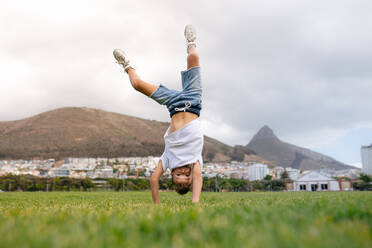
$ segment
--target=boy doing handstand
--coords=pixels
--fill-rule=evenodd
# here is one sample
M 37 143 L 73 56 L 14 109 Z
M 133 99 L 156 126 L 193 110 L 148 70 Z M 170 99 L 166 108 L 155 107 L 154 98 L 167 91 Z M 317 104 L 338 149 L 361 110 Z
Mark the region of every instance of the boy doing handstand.
M 201 129 L 199 117 L 202 106 L 202 90 L 200 74 L 199 59 L 195 44 L 196 34 L 194 26 L 186 25 L 184 34 L 187 44 L 187 70 L 181 72 L 182 84 L 182 91 L 169 89 L 162 84 L 158 85 L 151 84 L 140 79 L 125 53 L 119 49 L 114 49 L 114 56 L 118 64 L 122 66 L 129 76 L 130 81 L 134 89 L 153 99 L 160 104 L 166 106 L 170 114 L 171 120 L 170 125 L 164 134 L 165 148 L 157 166 L 151 177 L 150 182 L 152 193 L 152 198 L 155 204 L 160 203 L 159 192 L 159 180 L 161 176 L 167 169 L 171 170 L 172 181 L 175 189 L 179 194 L 185 194 L 192 189 L 192 202 L 196 203 L 199 202 L 202 185 L 201 165 L 203 165 L 202 154 L 204 139 Z

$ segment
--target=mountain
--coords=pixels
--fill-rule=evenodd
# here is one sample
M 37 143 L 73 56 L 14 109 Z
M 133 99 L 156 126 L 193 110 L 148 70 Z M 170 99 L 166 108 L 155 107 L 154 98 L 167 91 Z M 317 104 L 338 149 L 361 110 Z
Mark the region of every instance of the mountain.
M 0 159 L 42 159 L 53 158 L 60 159 L 66 157 L 109 157 L 132 156 L 160 156 L 164 148 L 163 136 L 170 123 L 143 119 L 131 116 L 84 107 L 66 107 L 45 112 L 22 120 L 0 122 Z M 203 155 L 204 161 L 218 161 L 243 160 L 247 156 L 255 154 L 246 147 L 232 147 L 209 137 L 205 136 Z
M 314 170 L 323 168 L 339 170 L 342 169 L 355 168 L 344 164 L 332 158 L 319 153 L 284 142 L 277 137 L 269 126 L 264 125 L 246 146 L 249 149 L 254 151 L 258 155 L 267 160 L 275 162 L 277 166 L 288 167 L 303 170 Z

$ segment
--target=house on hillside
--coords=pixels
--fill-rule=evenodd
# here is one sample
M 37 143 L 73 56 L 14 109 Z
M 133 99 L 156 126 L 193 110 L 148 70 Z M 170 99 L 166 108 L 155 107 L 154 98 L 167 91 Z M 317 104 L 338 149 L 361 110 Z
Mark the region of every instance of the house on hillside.
M 337 180 L 327 176 L 323 175 L 316 171 L 312 171 L 308 173 L 299 177 L 298 179 L 293 182 L 293 190 L 296 191 L 339 191 L 340 189 L 339 183 Z
M 54 171 L 54 177 L 68 177 L 70 174 L 70 169 L 66 168 L 55 168 Z

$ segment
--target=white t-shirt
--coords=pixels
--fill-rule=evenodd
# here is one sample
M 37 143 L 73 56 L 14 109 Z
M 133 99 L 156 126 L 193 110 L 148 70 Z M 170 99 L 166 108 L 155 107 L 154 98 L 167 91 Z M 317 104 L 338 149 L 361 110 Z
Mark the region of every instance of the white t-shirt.
M 179 129 L 169 134 L 170 125 L 164 134 L 165 148 L 164 152 L 161 157 L 163 171 L 169 168 L 171 170 L 178 167 L 181 167 L 188 164 L 194 163 L 199 160 L 200 165 L 203 166 L 202 153 L 204 141 L 204 137 L 201 128 L 201 124 L 199 118 L 197 118 L 188 123 Z

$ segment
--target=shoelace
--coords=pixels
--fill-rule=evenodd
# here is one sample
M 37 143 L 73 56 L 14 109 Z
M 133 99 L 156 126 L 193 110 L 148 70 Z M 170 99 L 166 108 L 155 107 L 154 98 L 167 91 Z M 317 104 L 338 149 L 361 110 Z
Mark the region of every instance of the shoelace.
M 181 111 L 185 112 L 186 110 L 187 109 L 191 107 L 191 103 L 190 102 L 186 102 L 185 105 L 185 107 L 180 108 L 176 107 L 175 110 L 176 111 Z

